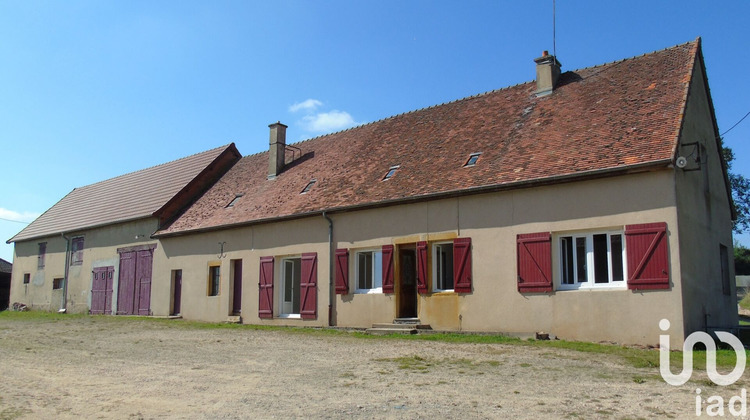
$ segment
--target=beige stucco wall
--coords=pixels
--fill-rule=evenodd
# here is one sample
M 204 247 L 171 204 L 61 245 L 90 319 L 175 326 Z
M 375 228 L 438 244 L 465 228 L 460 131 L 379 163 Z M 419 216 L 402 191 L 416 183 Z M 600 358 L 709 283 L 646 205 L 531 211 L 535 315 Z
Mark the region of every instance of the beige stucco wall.
M 157 220 L 151 218 L 65 234 L 69 238 L 84 236 L 83 262 L 79 265 L 70 265 L 68 274 L 67 311 L 76 313 L 87 312 L 90 308 L 92 273 L 93 268 L 114 266 L 116 280 L 119 268 L 119 256 L 116 249 L 123 247 L 156 243 L 148 237 L 157 229 Z M 62 307 L 62 290 L 53 290 L 53 278 L 65 278 L 66 242 L 60 234 L 55 236 L 14 243 L 14 261 L 11 285 L 11 303 L 18 302 L 24 303 L 35 309 L 56 311 Z M 48 242 L 44 268 L 38 269 L 38 245 L 42 242 Z M 117 285 L 115 280 L 112 306 L 116 309 Z M 25 273 L 30 274 L 30 283 L 24 286 L 23 279 Z
M 665 317 L 675 325 L 682 324 L 682 308 L 677 220 L 672 171 L 666 170 L 566 184 L 334 214 L 334 248 L 350 248 L 350 291 L 354 290 L 354 251 L 390 244 L 413 244 L 421 240 L 432 241 L 458 237 L 472 237 L 473 292 L 465 295 L 448 292 L 420 295 L 418 307 L 420 320 L 436 329 L 520 333 L 548 332 L 566 339 L 651 344 L 659 343 L 658 321 Z M 291 325 L 327 325 L 328 285 L 328 226 L 322 215 L 305 219 L 163 239 L 155 254 L 155 260 L 164 259 L 161 271 L 155 273 L 151 304 L 155 314 L 168 315 L 172 301 L 171 269 L 183 269 L 182 315 L 188 319 L 224 321 L 230 311 L 230 260 L 243 260 L 243 322 Z M 516 234 L 547 231 L 555 233 L 585 230 L 622 230 L 626 224 L 666 222 L 668 226 L 672 288 L 666 291 L 630 291 L 626 289 L 559 291 L 549 294 L 519 294 L 516 284 Z M 314 321 L 281 319 L 263 320 L 257 317 L 259 265 L 260 256 L 298 255 L 304 252 L 318 252 L 318 319 Z M 364 328 L 380 322 L 390 322 L 396 317 L 398 294 L 336 294 L 333 312 L 335 325 Z M 221 294 L 217 297 L 205 296 L 209 263 L 221 260 Z M 673 343 L 681 343 L 683 338 L 681 328 L 672 328 Z M 557 268 L 557 241 L 553 239 L 553 267 Z M 218 258 L 220 242 L 225 242 L 225 258 Z M 274 307 L 279 305 L 278 287 L 275 287 Z M 274 274 L 279 282 L 278 264 Z
M 688 99 L 685 122 L 677 154 L 688 157 L 688 169 L 701 168 L 697 170 L 675 170 L 675 179 L 680 237 L 680 246 L 685 314 L 685 334 L 707 327 L 730 327 L 738 324 L 736 293 L 734 281 L 733 244 L 729 202 L 720 160 L 704 78 L 704 70 L 699 60 L 694 71 L 692 85 Z M 729 294 L 724 294 L 722 288 L 720 244 L 728 247 L 730 286 Z M 705 149 L 701 165 L 697 165 L 690 155 L 695 149 L 692 142 L 699 142 Z

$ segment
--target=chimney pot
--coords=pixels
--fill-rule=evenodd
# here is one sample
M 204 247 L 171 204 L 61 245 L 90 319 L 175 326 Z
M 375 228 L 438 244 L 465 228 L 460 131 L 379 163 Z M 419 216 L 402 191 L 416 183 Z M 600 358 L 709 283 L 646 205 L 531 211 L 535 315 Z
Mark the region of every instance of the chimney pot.
M 548 50 L 544 50 L 542 56 L 544 57 L 548 56 L 549 52 L 548 54 Z
M 269 140 L 269 164 L 268 179 L 275 179 L 278 174 L 282 171 L 285 163 L 285 149 L 286 151 L 285 135 L 287 126 L 277 121 L 276 123 L 268 125 L 270 129 Z
M 561 65 L 554 55 L 549 55 L 548 50 L 544 50 L 542 56 L 534 60 L 536 63 L 536 75 L 537 89 L 535 93 L 537 97 L 545 96 L 551 94 L 554 89 L 559 77 Z

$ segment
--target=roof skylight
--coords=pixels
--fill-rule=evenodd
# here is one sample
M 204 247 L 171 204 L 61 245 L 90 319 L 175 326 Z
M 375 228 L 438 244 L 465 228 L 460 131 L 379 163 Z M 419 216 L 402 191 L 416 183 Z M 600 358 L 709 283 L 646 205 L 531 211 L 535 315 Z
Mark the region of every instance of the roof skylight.
M 400 167 L 400 165 L 397 165 L 390 167 L 388 171 L 381 181 L 384 181 L 390 179 Z
M 238 194 L 224 207 L 227 208 L 233 207 L 244 194 Z
M 309 182 L 300 193 L 300 194 L 304 194 L 310 191 L 310 190 L 316 182 L 318 180 L 314 179 L 313 179 L 309 181 Z
M 474 166 L 478 160 L 480 155 L 481 155 L 481 152 L 476 152 L 478 153 L 472 153 L 467 161 L 464 166 L 465 167 L 467 167 Z

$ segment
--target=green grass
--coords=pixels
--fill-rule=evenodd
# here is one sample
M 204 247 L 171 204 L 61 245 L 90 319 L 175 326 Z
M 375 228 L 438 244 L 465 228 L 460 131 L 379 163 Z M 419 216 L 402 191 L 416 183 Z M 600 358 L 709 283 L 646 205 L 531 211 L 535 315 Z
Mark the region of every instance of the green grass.
M 451 343 L 504 344 L 522 347 L 531 347 L 567 350 L 592 354 L 606 354 L 620 359 L 633 366 L 643 368 L 659 367 L 659 351 L 654 349 L 643 349 L 618 345 L 559 340 L 527 340 L 495 334 L 438 333 L 410 335 L 397 334 L 385 335 L 371 335 L 358 331 L 352 331 L 330 328 L 312 328 L 203 322 L 142 317 L 134 317 L 92 316 L 84 314 L 63 314 L 39 311 L 19 312 L 2 311 L 0 315 L 0 321 L 29 322 L 57 322 L 78 319 L 106 323 L 133 322 L 146 322 L 159 324 L 167 328 L 194 329 L 200 330 L 215 329 L 281 331 L 286 333 L 316 336 L 345 336 L 368 340 L 402 340 L 435 341 Z M 736 356 L 733 350 L 717 350 L 717 367 L 733 369 L 736 361 Z M 695 369 L 705 369 L 706 351 L 693 350 Z M 670 355 L 672 369 L 680 369 L 682 365 L 682 352 L 672 351 Z
M 750 293 L 747 293 L 739 303 L 740 307 L 747 310 L 750 310 Z

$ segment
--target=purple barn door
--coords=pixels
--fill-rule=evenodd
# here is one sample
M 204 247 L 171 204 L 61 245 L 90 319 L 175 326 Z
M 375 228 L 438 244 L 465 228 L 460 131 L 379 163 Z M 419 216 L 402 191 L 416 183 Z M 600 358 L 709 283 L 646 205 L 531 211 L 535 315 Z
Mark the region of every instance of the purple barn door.
M 136 252 L 124 252 L 120 253 L 120 265 L 118 287 L 117 315 L 131 315 L 135 314 L 135 300 L 136 260 Z
M 182 278 L 182 270 L 173 270 L 174 275 L 173 308 L 171 315 L 177 315 L 181 314 L 181 300 Z
M 104 314 L 113 314 L 112 306 L 113 288 L 114 266 L 109 266 L 111 267 L 107 267 L 106 277 Z
M 91 314 L 111 314 L 112 308 L 111 309 L 113 286 L 113 279 L 114 267 L 110 266 L 111 267 L 98 267 L 93 269 L 93 278 L 91 296 Z
M 136 306 L 138 309 L 137 315 L 150 315 L 150 297 L 151 287 L 152 265 L 152 250 L 137 251 L 137 261 L 136 265 L 137 279 L 137 292 Z

